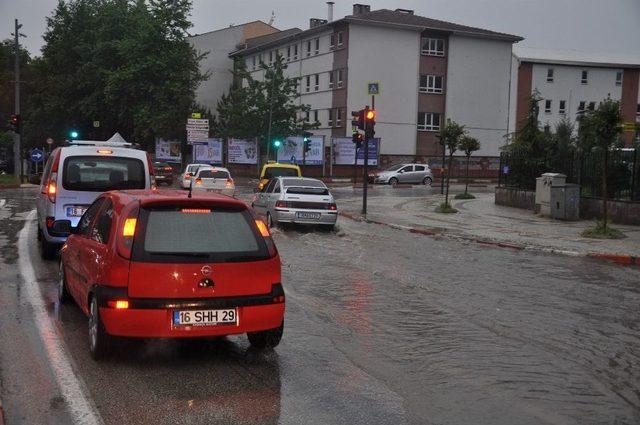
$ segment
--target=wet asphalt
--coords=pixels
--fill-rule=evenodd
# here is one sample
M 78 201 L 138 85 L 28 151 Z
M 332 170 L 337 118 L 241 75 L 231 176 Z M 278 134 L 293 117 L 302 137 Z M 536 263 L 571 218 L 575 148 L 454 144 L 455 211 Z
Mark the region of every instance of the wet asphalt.
M 252 424 L 348 423 L 353 424 L 638 424 L 640 415 L 640 270 L 586 259 L 519 252 L 438 239 L 341 218 L 335 233 L 290 227 L 273 231 L 283 262 L 283 282 L 288 297 L 284 340 L 275 350 L 262 352 L 250 349 L 244 336 L 202 341 L 131 341 L 120 344 L 114 356 L 97 364 L 88 355 L 86 318 L 74 304 L 58 305 L 55 301 L 57 262 L 41 262 L 33 237 L 29 254 L 42 293 L 73 366 L 105 424 L 233 423 Z M 21 279 L 17 267 L 17 232 L 26 224 L 26 213 L 33 208 L 34 190 L 28 189 L 0 191 L 0 392 L 8 424 L 69 422 L 68 410 L 57 386 L 27 303 L 21 296 Z M 248 200 L 251 191 L 242 190 L 240 196 Z M 345 189 L 339 196 L 352 196 Z

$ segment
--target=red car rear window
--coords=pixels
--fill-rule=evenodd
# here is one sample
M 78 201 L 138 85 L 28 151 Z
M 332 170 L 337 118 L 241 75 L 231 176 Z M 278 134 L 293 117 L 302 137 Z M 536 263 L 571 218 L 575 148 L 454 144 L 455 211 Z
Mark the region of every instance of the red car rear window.
M 235 262 L 263 260 L 269 258 L 268 250 L 263 238 L 259 233 L 249 212 L 245 210 L 193 207 L 177 207 L 173 208 L 151 209 L 141 209 L 140 220 L 142 225 L 137 227 L 131 260 L 143 262 Z

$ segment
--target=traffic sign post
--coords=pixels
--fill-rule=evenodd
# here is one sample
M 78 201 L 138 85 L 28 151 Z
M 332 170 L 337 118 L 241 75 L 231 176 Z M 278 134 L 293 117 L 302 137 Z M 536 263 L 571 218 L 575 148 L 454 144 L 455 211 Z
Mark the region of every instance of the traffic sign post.
M 200 114 L 193 113 L 192 117 L 197 114 L 198 118 L 188 118 L 186 126 L 187 136 L 187 142 L 190 143 L 207 140 L 209 136 L 209 120 L 199 118 Z
M 38 163 L 42 162 L 44 160 L 44 156 L 45 156 L 43 151 L 37 148 L 35 148 L 31 150 L 30 154 L 30 158 L 33 162 Z

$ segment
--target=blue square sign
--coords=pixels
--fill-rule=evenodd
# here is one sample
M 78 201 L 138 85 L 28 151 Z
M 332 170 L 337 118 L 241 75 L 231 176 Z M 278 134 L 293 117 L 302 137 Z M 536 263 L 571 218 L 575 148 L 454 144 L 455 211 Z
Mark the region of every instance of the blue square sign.
M 380 83 L 378 82 L 368 82 L 367 85 L 368 94 L 371 95 L 378 95 L 380 92 Z

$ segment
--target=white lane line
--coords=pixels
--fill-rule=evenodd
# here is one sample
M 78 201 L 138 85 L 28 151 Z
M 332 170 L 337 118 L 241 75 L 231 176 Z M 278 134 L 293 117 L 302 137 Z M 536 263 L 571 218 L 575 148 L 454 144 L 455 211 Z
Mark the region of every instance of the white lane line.
M 23 278 L 26 297 L 33 309 L 34 318 L 47 355 L 58 385 L 74 423 L 83 425 L 104 424 L 92 402 L 87 398 L 85 386 L 75 372 L 67 355 L 64 347 L 64 343 L 61 337 L 56 331 L 54 322 L 47 312 L 45 303 L 37 282 L 35 270 L 30 262 L 28 242 L 35 240 L 35 209 L 28 214 L 26 222 L 19 234 L 18 247 L 20 272 Z

